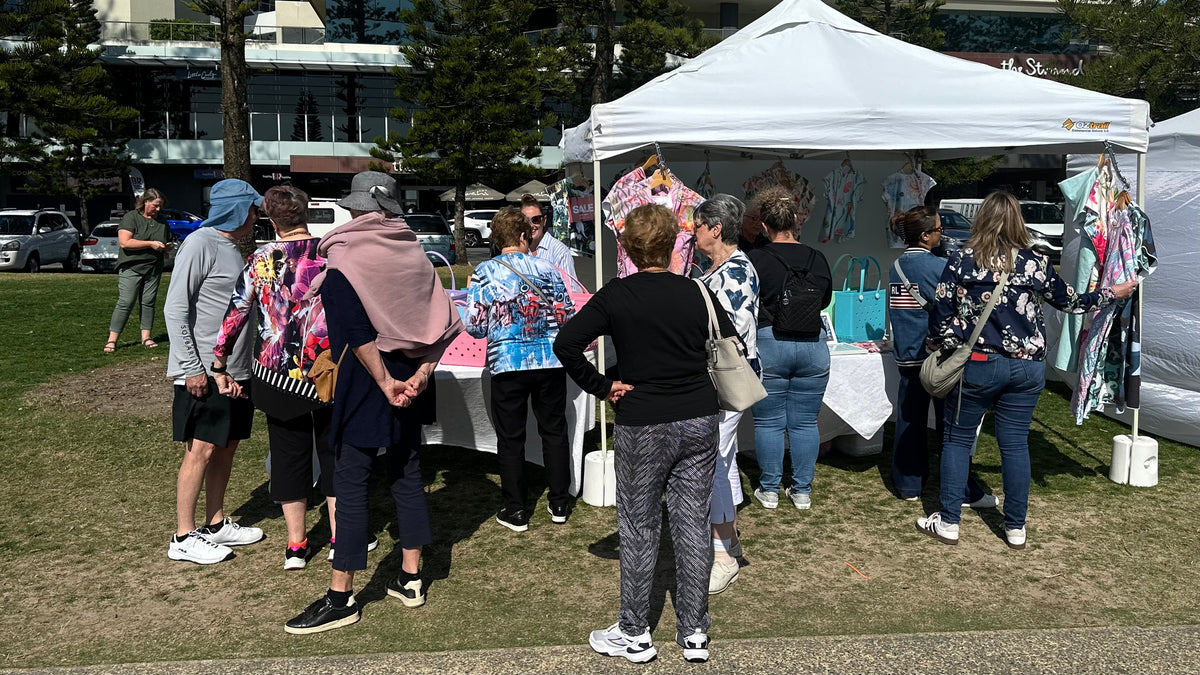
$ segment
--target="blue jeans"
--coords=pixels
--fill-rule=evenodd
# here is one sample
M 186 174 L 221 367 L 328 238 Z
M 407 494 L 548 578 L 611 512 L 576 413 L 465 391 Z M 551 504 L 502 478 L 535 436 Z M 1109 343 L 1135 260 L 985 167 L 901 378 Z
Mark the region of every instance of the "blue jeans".
M 988 353 L 986 361 L 969 360 L 964 369 L 962 381 L 946 398 L 944 417 L 945 430 L 941 466 L 940 498 L 942 519 L 949 524 L 958 523 L 969 471 L 971 447 L 979 424 L 989 407 L 994 407 L 996 437 L 1000 452 L 1004 498 L 1003 502 L 1005 529 L 1019 529 L 1025 525 L 1031 476 L 1028 435 L 1033 413 L 1044 385 L 1045 362 L 1011 358 Z
M 820 444 L 817 420 L 829 377 L 830 361 L 829 349 L 823 340 L 777 338 L 770 327 L 757 330 L 759 356 L 763 367 L 763 384 L 768 396 L 753 406 L 752 411 L 755 422 L 755 444 L 757 460 L 761 470 L 760 485 L 764 492 L 779 492 L 782 477 L 785 437 L 789 443 L 792 462 L 792 488 L 798 493 L 810 493 Z
M 899 376 L 897 411 L 894 434 L 892 465 L 892 480 L 899 497 L 908 498 L 922 494 L 923 484 L 929 473 L 929 464 L 927 440 L 929 407 L 933 404 L 936 423 L 935 434 L 940 440 L 944 435 L 944 400 L 931 397 L 920 381 L 920 366 L 903 366 L 898 368 Z M 981 485 L 968 472 L 966 502 L 973 502 L 983 497 L 985 493 Z

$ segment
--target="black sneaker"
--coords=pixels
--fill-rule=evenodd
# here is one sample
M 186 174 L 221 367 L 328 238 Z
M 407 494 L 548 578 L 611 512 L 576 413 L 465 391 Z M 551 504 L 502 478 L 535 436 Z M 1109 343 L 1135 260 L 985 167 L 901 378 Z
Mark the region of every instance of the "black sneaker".
M 500 524 L 516 532 L 523 532 L 528 530 L 529 516 L 524 510 L 518 510 L 511 513 L 502 508 L 497 514 L 496 519 Z
M 368 543 L 367 548 L 368 553 L 375 550 L 379 544 L 378 536 L 372 535 Z M 335 542 L 331 539 L 327 556 L 327 560 L 331 563 L 334 559 L 335 555 Z
M 565 524 L 568 520 L 570 513 L 569 506 L 565 504 L 560 506 L 548 505 L 547 509 L 554 524 Z
M 423 582 L 420 578 L 402 584 L 399 576 L 387 584 L 387 594 L 401 600 L 404 606 L 412 608 L 419 607 L 425 604 L 426 598 Z
M 352 595 L 345 607 L 334 607 L 329 597 L 325 595 L 308 606 L 302 613 L 285 624 L 285 632 L 292 634 L 311 634 L 331 630 L 353 624 L 359 621 L 361 617 L 361 611 Z
M 297 570 L 305 568 L 308 557 L 309 548 L 306 544 L 297 548 L 287 547 L 285 554 L 284 570 Z

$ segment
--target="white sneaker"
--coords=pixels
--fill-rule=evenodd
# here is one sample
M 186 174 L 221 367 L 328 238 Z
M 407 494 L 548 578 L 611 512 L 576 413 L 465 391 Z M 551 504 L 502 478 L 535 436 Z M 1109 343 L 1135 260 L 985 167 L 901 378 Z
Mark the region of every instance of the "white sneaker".
M 1026 530 L 1024 526 L 1018 529 L 1005 529 L 1005 536 L 1008 547 L 1012 549 L 1021 550 L 1026 547 Z
M 728 588 L 738 577 L 740 566 L 735 559 L 732 563 L 726 563 L 719 561 L 714 561 L 710 576 L 710 580 L 708 588 L 708 594 L 711 595 L 719 594 Z
M 263 531 L 259 528 L 253 527 L 243 527 L 226 517 L 218 530 L 213 531 L 211 525 L 204 528 L 204 535 L 214 543 L 227 546 L 236 546 L 254 544 L 264 539 Z
M 959 537 L 959 524 L 950 524 L 942 522 L 941 516 L 940 512 L 936 512 L 927 517 L 917 519 L 916 524 L 917 529 L 923 533 L 949 545 L 957 545 Z
M 683 655 L 686 661 L 696 663 L 706 662 L 709 658 L 709 652 L 708 648 L 709 640 L 707 634 L 698 629 L 690 635 L 683 637 L 677 635 L 677 642 L 683 649 Z
M 967 503 L 963 503 L 962 507 L 976 509 L 997 508 L 999 505 L 999 499 L 994 495 L 990 494 L 986 494 L 982 497 L 975 501 Z
M 367 548 L 368 553 L 375 550 L 379 544 L 378 536 L 372 535 L 368 543 Z M 327 557 L 327 561 L 332 562 L 335 557 L 335 543 L 332 538 L 330 541 Z
M 778 505 L 778 493 L 764 491 L 760 488 L 756 488 L 754 492 L 754 497 L 759 501 L 763 508 L 770 509 L 775 509 Z
M 598 653 L 608 656 L 622 656 L 631 662 L 638 663 L 646 663 L 656 658 L 657 651 L 653 644 L 648 630 L 637 636 L 628 636 L 621 631 L 618 622 L 606 629 L 593 631 L 589 634 L 589 645 Z
M 233 553 L 231 548 L 213 542 L 199 531 L 193 530 L 187 534 L 182 541 L 176 541 L 173 536 L 168 549 L 168 556 L 171 560 L 192 562 L 203 565 L 219 563 L 230 557 Z
M 811 496 L 807 493 L 800 493 L 792 488 L 788 488 L 784 491 L 796 508 L 802 510 L 808 510 L 811 506 Z

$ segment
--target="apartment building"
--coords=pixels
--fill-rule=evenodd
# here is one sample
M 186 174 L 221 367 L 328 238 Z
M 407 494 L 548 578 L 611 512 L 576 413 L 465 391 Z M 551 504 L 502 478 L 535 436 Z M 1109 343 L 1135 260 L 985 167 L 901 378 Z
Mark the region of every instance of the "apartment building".
M 247 20 L 251 157 L 255 183 L 261 190 L 287 180 L 318 197 L 336 197 L 348 188 L 350 176 L 366 168 L 376 137 L 405 132 L 407 125 L 389 116 L 395 106 L 393 68 L 405 64 L 396 46 L 401 30 L 394 17 L 403 0 L 260 0 L 255 14 Z M 142 112 L 128 128 L 131 155 L 148 184 L 164 189 L 177 207 L 204 214 L 208 187 L 222 177 L 219 52 L 208 17 L 190 11 L 181 0 L 97 0 L 95 4 L 103 28 L 101 60 L 112 68 L 117 98 Z M 1062 23 L 1053 0 L 950 0 L 935 19 L 947 36 L 945 51 L 969 59 L 1043 76 L 1053 68 L 1077 68 L 1087 57 L 1085 45 L 1062 44 Z M 726 37 L 771 9 L 778 0 L 712 1 L 688 0 L 694 16 L 715 32 Z M 404 202 L 423 210 L 437 208 L 436 194 L 447 186 L 425 185 L 410 176 L 401 176 Z M 1061 169 L 1061 159 L 1014 159 L 1005 171 L 1025 172 L 1044 185 L 1049 178 L 1037 173 Z M 548 172 L 560 167 L 559 130 L 545 132 L 543 154 L 535 163 Z M 558 23 L 552 14 L 535 17 L 541 28 Z M 19 182 L 8 200 L 8 204 L 21 204 Z

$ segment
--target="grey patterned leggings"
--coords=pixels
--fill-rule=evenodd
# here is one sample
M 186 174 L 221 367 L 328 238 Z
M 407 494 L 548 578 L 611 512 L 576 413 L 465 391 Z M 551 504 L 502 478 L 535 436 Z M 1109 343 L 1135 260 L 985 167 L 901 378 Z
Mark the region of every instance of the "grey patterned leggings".
M 673 601 L 677 616 L 677 632 L 687 635 L 698 629 L 706 632 L 711 622 L 708 612 L 708 584 L 713 557 L 712 541 L 708 517 L 719 434 L 718 415 L 713 415 L 657 425 L 637 426 L 614 425 L 617 518 L 619 535 L 621 607 L 619 621 L 621 630 L 630 635 L 639 635 L 648 628 L 652 585 L 654 578 L 662 523 L 661 502 L 664 489 L 676 563 L 676 590 Z

